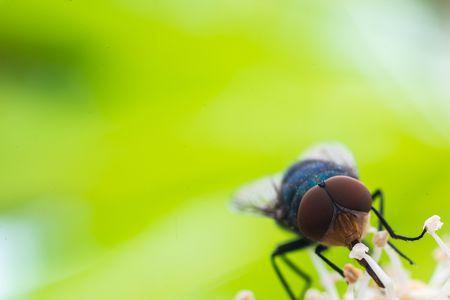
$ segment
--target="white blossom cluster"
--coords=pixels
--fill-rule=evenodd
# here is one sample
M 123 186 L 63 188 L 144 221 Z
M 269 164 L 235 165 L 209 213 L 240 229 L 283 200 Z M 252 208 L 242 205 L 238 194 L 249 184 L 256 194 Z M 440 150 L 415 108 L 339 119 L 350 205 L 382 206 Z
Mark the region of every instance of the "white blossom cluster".
M 432 236 L 438 246 L 434 255 L 437 262 L 436 268 L 429 281 L 425 282 L 411 278 L 408 271 L 403 266 L 398 255 L 387 242 L 388 236 L 386 232 L 373 230 L 374 252 L 369 256 L 367 246 L 361 243 L 355 244 L 348 257 L 356 259 L 365 259 L 372 268 L 385 287 L 384 289 L 378 287 L 374 284 L 370 284 L 370 277 L 367 272 L 362 273 L 350 264 L 345 265 L 344 274 L 349 286 L 343 296 L 339 296 L 335 283 L 338 279 L 335 274 L 327 270 L 320 259 L 313 252 L 309 252 L 323 286 L 323 292 L 312 288 L 306 292 L 305 300 L 430 300 L 450 300 L 450 249 L 436 233 L 443 225 L 439 216 L 435 215 L 427 219 L 424 224 L 428 234 Z M 236 300 L 256 300 L 251 291 L 242 291 L 236 295 Z M 389 262 L 383 269 L 377 262 L 384 251 L 388 255 Z

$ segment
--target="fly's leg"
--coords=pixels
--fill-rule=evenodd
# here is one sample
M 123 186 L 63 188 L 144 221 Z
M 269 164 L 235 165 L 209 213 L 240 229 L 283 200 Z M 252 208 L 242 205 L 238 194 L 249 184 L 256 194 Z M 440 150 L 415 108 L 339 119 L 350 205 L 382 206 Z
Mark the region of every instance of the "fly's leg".
M 413 265 L 415 264 L 413 260 L 411 259 L 405 254 L 397 248 L 394 244 L 389 241 L 388 242 L 389 246 L 401 257 L 407 261 L 408 261 L 409 264 Z
M 384 217 L 384 195 L 381 189 L 377 189 L 371 196 L 372 196 L 372 201 L 375 202 L 375 200 L 379 199 L 379 207 L 378 209 L 381 215 Z M 383 226 L 380 220 L 378 220 L 378 228 L 377 226 L 378 231 L 381 231 L 383 228 Z
M 291 300 L 303 299 L 307 290 L 311 285 L 311 278 L 308 274 L 303 271 L 290 260 L 286 256 L 286 254 L 295 251 L 300 250 L 312 245 L 311 241 L 305 238 L 301 238 L 293 241 L 288 242 L 284 244 L 279 245 L 272 253 L 271 258 L 272 265 L 277 275 L 285 290 L 289 296 Z M 299 298 L 297 298 L 283 275 L 277 263 L 276 257 L 278 257 L 295 273 L 301 278 L 305 281 L 305 285 L 301 291 Z
M 328 265 L 334 270 L 338 273 L 344 278 L 344 273 L 342 269 L 332 262 L 321 253 L 328 249 L 329 248 L 323 245 L 317 245 L 317 247 L 315 249 L 315 253 Z
M 408 241 L 421 239 L 425 233 L 425 230 L 417 237 L 410 238 L 395 234 L 391 227 L 389 226 L 387 222 L 384 218 L 384 195 L 381 189 L 377 189 L 372 195 L 373 202 L 379 198 L 379 208 L 377 212 L 372 206 L 372 209 L 378 218 L 378 231 L 382 230 L 384 225 L 392 238 L 397 239 L 406 240 Z M 406 260 L 411 264 L 415 264 L 407 255 L 402 252 L 392 243 L 389 240 L 388 243 L 393 250 L 397 252 L 399 256 Z
M 322 252 L 323 252 L 329 248 L 323 245 L 318 245 L 315 250 L 315 253 L 328 265 L 335 271 L 338 273 L 345 279 L 344 273 L 342 269 L 341 269 L 322 254 Z M 358 260 L 358 261 L 361 265 L 365 267 L 368 273 L 380 287 L 384 288 L 384 285 L 364 258 L 363 260 Z
M 409 237 L 397 234 L 396 234 L 387 222 L 379 212 L 373 207 L 372 206 L 372 210 L 380 221 L 381 221 L 382 224 L 386 229 L 392 238 L 407 241 L 415 241 L 420 239 L 424 236 L 426 232 L 426 228 L 423 229 L 421 233 L 417 236 L 413 237 Z
M 383 216 L 384 212 L 384 208 L 385 207 L 381 206 L 383 213 L 382 215 L 377 209 L 375 209 L 372 205 L 371 210 L 374 212 L 382 226 L 383 228 L 384 226 L 392 238 L 407 241 L 413 241 L 421 239 L 425 234 L 426 232 L 426 227 L 422 230 L 421 234 L 415 237 L 409 237 L 401 235 L 395 233 Z M 383 202 L 383 196 L 382 192 L 379 190 L 378 194 L 379 194 L 380 199 L 382 199 L 380 202 Z M 377 193 L 376 191 L 375 194 Z

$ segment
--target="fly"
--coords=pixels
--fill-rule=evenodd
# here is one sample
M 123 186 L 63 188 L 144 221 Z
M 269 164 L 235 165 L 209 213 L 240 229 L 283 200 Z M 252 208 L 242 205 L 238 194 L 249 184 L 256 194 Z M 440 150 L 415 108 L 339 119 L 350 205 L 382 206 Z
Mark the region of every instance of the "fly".
M 378 189 L 371 193 L 365 185 L 360 180 L 355 160 L 351 152 L 344 145 L 337 143 L 327 143 L 313 146 L 302 154 L 297 161 L 284 172 L 258 180 L 238 190 L 234 196 L 231 205 L 237 211 L 257 214 L 272 218 L 283 228 L 296 234 L 297 238 L 280 245 L 272 252 L 271 261 L 276 274 L 291 300 L 303 299 L 306 292 L 311 285 L 311 277 L 285 256 L 289 253 L 310 247 L 315 247 L 315 252 L 322 260 L 343 277 L 344 271 L 323 254 L 329 247 L 338 246 L 350 249 L 356 244 L 362 241 L 370 229 L 370 212 L 374 213 L 378 220 L 378 230 L 386 229 L 392 238 L 408 241 L 418 240 L 425 235 L 425 228 L 417 237 L 409 237 L 396 234 L 384 218 L 384 197 L 382 191 Z M 297 298 L 292 289 L 279 268 L 278 259 L 285 263 L 295 273 L 306 283 Z M 380 287 L 384 288 L 383 284 L 364 259 L 358 261 Z M 402 257 L 412 264 L 414 263 L 389 241 L 390 246 Z M 373 205 L 376 200 L 380 202 L 377 210 Z

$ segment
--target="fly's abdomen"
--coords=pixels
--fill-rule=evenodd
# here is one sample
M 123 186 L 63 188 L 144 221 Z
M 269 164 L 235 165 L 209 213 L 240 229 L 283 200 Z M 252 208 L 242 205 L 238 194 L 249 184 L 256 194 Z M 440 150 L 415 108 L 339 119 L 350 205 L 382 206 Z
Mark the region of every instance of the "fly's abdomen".
M 292 230 L 297 231 L 297 214 L 300 203 L 303 196 L 309 189 L 331 177 L 341 175 L 357 178 L 356 174 L 353 173 L 351 169 L 328 161 L 314 160 L 305 160 L 295 164 L 288 169 L 283 178 L 279 197 L 280 205 L 283 211 L 283 215 L 280 221 L 282 225 Z

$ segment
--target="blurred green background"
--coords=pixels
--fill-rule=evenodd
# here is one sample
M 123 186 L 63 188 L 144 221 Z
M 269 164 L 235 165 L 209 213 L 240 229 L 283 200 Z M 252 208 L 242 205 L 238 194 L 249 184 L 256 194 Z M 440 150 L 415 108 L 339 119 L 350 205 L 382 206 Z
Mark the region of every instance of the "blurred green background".
M 242 183 L 286 168 L 304 148 L 318 141 L 337 140 L 346 144 L 355 152 L 362 178 L 372 190 L 382 186 L 387 198 L 387 218 L 400 233 L 414 234 L 420 230 L 424 219 L 435 213 L 450 221 L 448 188 L 450 181 L 450 27 L 447 1 L 336 1 L 202 0 L 28 1 L 0 0 L 0 299 L 231 299 L 239 289 L 253 289 L 259 299 L 284 299 L 284 293 L 270 266 L 268 256 L 276 244 L 291 237 L 277 228 L 271 220 L 230 214 L 227 205 L 230 193 Z M 418 278 L 427 279 L 435 265 L 430 254 L 434 244 L 429 238 L 415 244 L 397 245 L 418 262 L 411 270 Z M 348 261 L 345 248 L 331 251 L 341 265 Z M 311 269 L 306 253 L 295 255 L 295 259 Z

